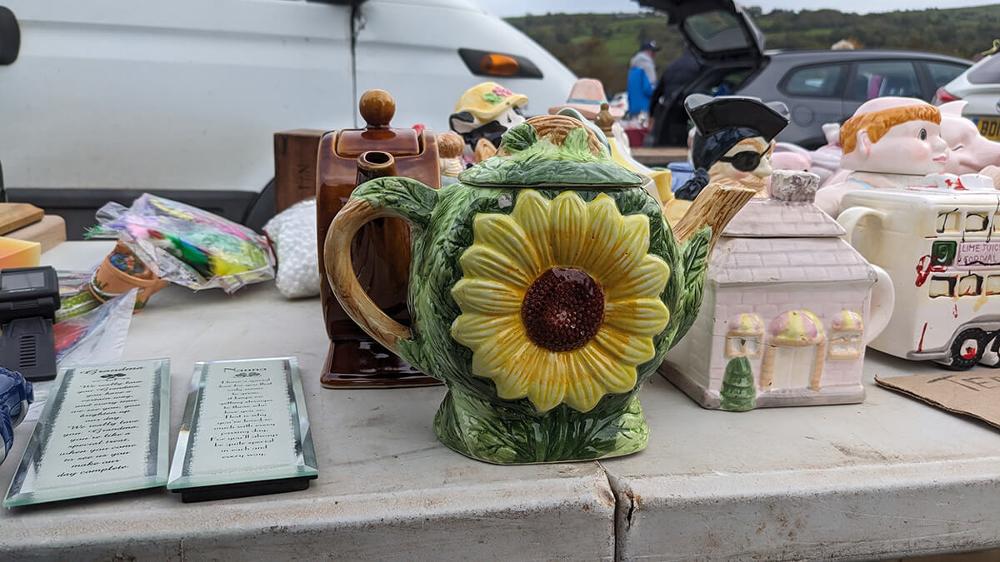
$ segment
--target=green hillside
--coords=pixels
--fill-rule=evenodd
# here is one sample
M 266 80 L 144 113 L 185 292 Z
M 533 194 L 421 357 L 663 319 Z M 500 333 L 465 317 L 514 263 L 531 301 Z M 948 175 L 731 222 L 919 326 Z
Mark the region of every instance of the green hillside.
M 765 35 L 767 49 L 826 49 L 840 39 L 851 39 L 865 48 L 889 48 L 927 51 L 968 58 L 990 47 L 994 38 L 1000 38 L 1000 4 L 972 8 L 915 10 L 863 15 L 829 10 L 773 11 L 763 15 L 758 7 L 747 9 Z M 624 90 L 628 60 L 642 41 L 654 39 L 663 47 L 657 58 L 658 68 L 662 68 L 678 55 L 683 41 L 677 28 L 667 26 L 665 14 L 552 14 L 511 18 L 507 20 L 550 51 L 578 75 L 602 79 L 609 93 Z

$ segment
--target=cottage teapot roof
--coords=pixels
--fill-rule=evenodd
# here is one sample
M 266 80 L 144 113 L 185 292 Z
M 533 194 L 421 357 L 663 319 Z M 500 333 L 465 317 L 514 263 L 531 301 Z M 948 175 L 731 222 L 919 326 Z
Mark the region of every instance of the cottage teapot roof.
M 724 231 L 711 257 L 708 278 L 717 284 L 839 282 L 875 282 L 876 274 L 868 262 L 852 247 L 840 238 L 845 232 L 841 226 L 813 203 L 819 177 L 799 172 L 775 171 L 772 177 L 772 192 L 770 197 L 753 199 L 737 214 Z
M 776 170 L 772 175 L 770 197 L 752 199 L 733 219 L 723 231 L 722 237 L 839 237 L 845 234 L 845 230 L 836 221 L 814 204 L 814 200 L 819 178 L 813 174 L 780 170 Z

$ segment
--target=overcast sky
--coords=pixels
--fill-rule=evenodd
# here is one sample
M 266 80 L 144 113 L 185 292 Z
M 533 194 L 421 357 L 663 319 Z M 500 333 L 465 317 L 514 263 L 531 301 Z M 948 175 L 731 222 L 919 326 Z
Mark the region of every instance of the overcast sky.
M 931 7 L 946 8 L 981 5 L 987 5 L 993 3 L 982 0 L 881 0 L 874 2 L 866 0 L 748 0 L 739 3 L 746 6 L 761 6 L 765 12 L 775 8 L 788 9 L 813 9 L 830 8 L 859 13 L 922 9 Z M 474 0 L 493 14 L 503 17 L 523 15 L 527 13 L 542 14 L 549 12 L 584 13 L 634 12 L 640 10 L 636 0 Z

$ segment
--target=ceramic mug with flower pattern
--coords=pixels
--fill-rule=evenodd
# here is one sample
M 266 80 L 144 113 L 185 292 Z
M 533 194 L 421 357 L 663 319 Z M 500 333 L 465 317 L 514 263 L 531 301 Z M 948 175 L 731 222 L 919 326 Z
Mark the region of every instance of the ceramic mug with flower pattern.
M 636 393 L 696 317 L 713 236 L 755 192 L 744 188 L 709 189 L 677 227 L 677 239 L 664 221 L 659 205 L 642 187 L 643 178 L 615 164 L 596 135 L 568 116 L 543 116 L 511 129 L 503 138 L 500 154 L 460 174 L 459 182 L 436 191 L 407 178 L 383 178 L 362 184 L 332 223 L 324 250 L 330 284 L 347 313 L 374 338 L 425 372 L 444 381 L 450 389 L 435 418 L 435 432 L 444 444 L 469 457 L 495 463 L 530 463 L 594 459 L 629 454 L 646 448 L 649 432 Z M 381 217 L 400 217 L 411 223 L 413 246 L 409 292 L 413 326 L 405 328 L 385 315 L 358 284 L 350 257 L 350 243 L 361 225 Z

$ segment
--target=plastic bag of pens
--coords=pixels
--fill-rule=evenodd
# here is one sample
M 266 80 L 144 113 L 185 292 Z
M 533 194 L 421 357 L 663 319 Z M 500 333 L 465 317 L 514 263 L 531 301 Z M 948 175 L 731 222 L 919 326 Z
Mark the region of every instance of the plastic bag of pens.
M 114 202 L 108 203 L 97 212 L 98 225 L 88 233 L 88 237 L 116 237 L 162 279 L 196 290 L 221 288 L 229 294 L 246 285 L 273 279 L 275 260 L 267 239 L 248 228 L 198 208 L 147 193 L 137 198 L 129 208 Z

